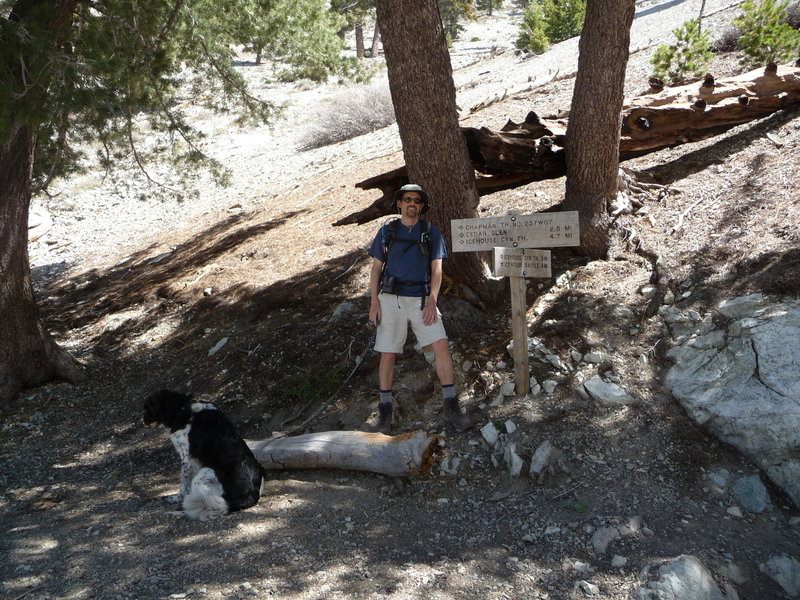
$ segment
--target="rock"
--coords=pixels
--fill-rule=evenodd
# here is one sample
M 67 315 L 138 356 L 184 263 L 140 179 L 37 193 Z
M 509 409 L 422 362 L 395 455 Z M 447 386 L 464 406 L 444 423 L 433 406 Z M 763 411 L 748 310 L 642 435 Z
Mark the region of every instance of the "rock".
M 726 600 L 717 586 L 711 574 L 695 556 L 684 555 L 665 564 L 653 564 L 646 567 L 639 579 L 648 579 L 650 570 L 657 568 L 658 578 L 643 585 L 636 591 L 635 600 Z
M 327 322 L 331 323 L 335 323 L 343 317 L 353 313 L 356 311 L 355 305 L 349 302 L 345 302 L 338 305 Z
M 747 582 L 749 578 L 737 564 L 733 563 L 726 564 L 720 570 L 723 575 L 738 585 L 741 585 Z
M 546 380 L 542 383 L 542 387 L 545 393 L 549 395 L 554 391 L 557 386 L 557 382 L 553 380 Z
M 611 566 L 615 568 L 623 568 L 627 565 L 628 559 L 625 557 L 619 555 L 615 555 L 611 561 Z
M 541 483 L 547 474 L 554 474 L 557 472 L 569 473 L 569 470 L 566 464 L 566 459 L 562 451 L 555 447 L 547 440 L 537 448 L 532 457 L 529 471 L 529 475 L 537 481 L 537 483 Z
M 739 478 L 734 484 L 731 489 L 744 509 L 752 513 L 760 513 L 772 507 L 767 490 L 760 478 L 756 475 Z
M 743 518 L 743 514 L 740 508 L 736 506 L 731 506 L 733 507 L 729 507 L 726 511 L 727 514 L 736 518 Z
M 621 532 L 624 535 L 632 535 L 638 533 L 644 529 L 644 523 L 642 517 L 638 515 L 633 515 L 627 520 L 627 524 L 621 528 Z
M 500 389 L 500 393 L 505 397 L 515 396 L 515 382 L 506 382 L 501 385 Z
M 582 382 L 574 388 L 574 391 L 582 400 L 587 401 L 591 399 L 590 395 L 589 395 L 584 386 Z
M 489 406 L 494 407 L 502 406 L 504 402 L 505 398 L 505 397 L 502 393 L 498 393 L 494 399 L 490 402 Z
M 605 554 L 609 545 L 614 541 L 622 536 L 618 528 L 610 526 L 597 528 L 593 534 L 591 540 L 592 546 L 596 554 L 600 556 Z
M 497 442 L 499 438 L 499 431 L 491 421 L 483 426 L 480 430 L 480 432 L 486 442 L 493 448 Z
M 515 430 L 516 432 L 517 427 L 513 421 L 509 419 L 504 424 L 505 430 L 507 434 L 512 434 Z
M 708 476 L 712 481 L 720 487 L 723 488 L 727 487 L 730 474 L 726 469 L 721 469 L 718 471 L 709 473 Z
M 474 366 L 474 362 L 469 360 L 467 360 L 462 363 L 461 368 L 464 372 L 469 372 L 472 368 Z
M 796 597 L 800 596 L 800 562 L 793 557 L 784 554 L 770 557 L 766 563 L 760 565 L 760 570 L 772 579 L 791 597 Z
M 604 406 L 614 406 L 638 403 L 635 399 L 629 396 L 624 390 L 614 383 L 609 383 L 603 380 L 599 375 L 596 375 L 584 383 L 584 387 L 590 396 Z
M 440 464 L 439 471 L 443 474 L 456 475 L 458 468 L 460 465 L 461 459 L 458 457 L 445 457 Z
M 584 578 L 589 576 L 590 572 L 590 568 L 588 564 L 584 562 L 576 560 L 573 564 L 572 567 L 579 576 Z
M 228 341 L 227 336 L 221 339 L 209 350 L 208 355 L 209 357 L 214 355 L 226 345 Z
M 612 309 L 611 313 L 612 319 L 631 320 L 635 319 L 635 314 L 633 310 L 625 306 L 617 306 Z
M 703 326 L 683 345 L 672 348 L 667 354 L 675 363 L 668 373 L 665 382 L 691 418 L 724 442 L 735 447 L 763 470 L 767 477 L 786 492 L 796 505 L 800 507 L 800 457 L 796 455 L 797 433 L 800 429 L 800 411 L 797 406 L 800 395 L 800 373 L 796 367 L 800 353 L 800 302 L 792 299 L 770 300 L 758 293 L 719 304 L 719 313 L 733 320 L 721 327 L 703 333 Z
M 564 364 L 560 357 L 554 354 L 548 354 L 543 357 L 545 361 L 557 369 L 564 371 L 569 371 L 568 367 Z
M 504 459 L 508 468 L 509 477 L 515 478 L 519 476 L 524 465 L 524 461 L 516 454 L 516 445 L 513 443 L 509 443 L 505 446 L 504 453 Z
M 645 299 L 649 300 L 655 297 L 657 290 L 657 286 L 647 285 L 641 288 L 640 292 Z
M 599 588 L 595 585 L 588 582 L 584 580 L 582 580 L 577 584 L 586 595 L 591 596 L 598 595 L 600 592 Z
M 561 532 L 561 528 L 557 526 L 553 525 L 551 525 L 546 528 L 543 535 L 548 536 L 559 535 Z
M 603 354 L 599 352 L 592 351 L 587 353 L 583 357 L 583 361 L 593 364 L 599 364 L 603 362 L 604 358 Z

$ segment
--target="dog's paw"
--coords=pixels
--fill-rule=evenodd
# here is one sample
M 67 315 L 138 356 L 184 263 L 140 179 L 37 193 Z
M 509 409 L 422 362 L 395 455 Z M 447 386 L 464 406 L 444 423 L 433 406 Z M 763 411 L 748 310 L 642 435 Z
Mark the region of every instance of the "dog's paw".
M 186 516 L 186 513 L 182 511 L 178 510 L 179 511 L 167 511 L 165 514 L 172 517 L 178 518 L 182 518 Z

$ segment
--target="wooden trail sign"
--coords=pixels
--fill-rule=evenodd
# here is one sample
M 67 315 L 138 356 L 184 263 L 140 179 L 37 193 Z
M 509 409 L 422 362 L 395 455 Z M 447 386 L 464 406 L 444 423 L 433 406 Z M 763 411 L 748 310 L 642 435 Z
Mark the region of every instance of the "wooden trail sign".
M 551 252 L 542 247 L 580 246 L 579 215 L 577 211 L 566 212 L 541 213 L 472 219 L 457 219 L 451 221 L 451 235 L 453 251 L 493 251 L 495 276 L 509 276 L 512 313 L 512 333 L 516 388 L 517 394 L 526 394 L 530 389 L 530 371 L 527 347 L 528 343 L 525 295 L 527 277 L 551 277 Z
M 500 248 L 496 247 L 493 251 L 494 273 L 495 277 L 517 277 L 530 278 L 537 277 L 546 278 L 551 276 L 551 252 L 547 250 L 518 248 Z
M 527 215 L 513 215 L 472 219 L 457 219 L 451 221 L 451 238 L 454 252 L 491 250 L 496 247 L 523 248 L 540 248 L 574 246 L 579 245 L 579 215 L 577 211 L 538 213 Z

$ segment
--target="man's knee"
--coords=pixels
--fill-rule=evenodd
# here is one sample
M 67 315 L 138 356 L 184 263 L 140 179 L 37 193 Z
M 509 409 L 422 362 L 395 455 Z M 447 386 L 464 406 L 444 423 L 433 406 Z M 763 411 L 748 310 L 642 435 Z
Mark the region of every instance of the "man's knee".
M 385 364 L 394 363 L 397 357 L 397 353 L 389 352 L 381 352 L 380 357 L 381 362 Z
M 434 353 L 438 353 L 445 352 L 449 353 L 449 344 L 447 338 L 443 338 L 431 344 L 431 348 L 433 349 Z

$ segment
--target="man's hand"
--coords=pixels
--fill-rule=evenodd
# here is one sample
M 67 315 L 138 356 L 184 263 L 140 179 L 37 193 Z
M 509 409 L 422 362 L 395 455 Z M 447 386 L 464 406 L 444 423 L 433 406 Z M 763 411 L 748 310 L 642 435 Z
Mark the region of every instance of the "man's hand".
M 378 299 L 373 299 L 371 302 L 369 314 L 369 322 L 375 325 L 379 325 L 381 318 L 381 308 L 380 303 Z
M 435 323 L 438 319 L 437 306 L 435 297 L 428 297 L 425 302 L 424 307 L 422 311 L 422 317 L 424 325 L 429 326 Z

